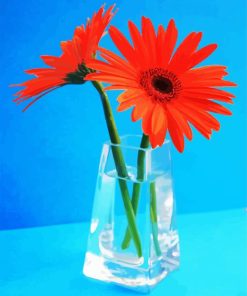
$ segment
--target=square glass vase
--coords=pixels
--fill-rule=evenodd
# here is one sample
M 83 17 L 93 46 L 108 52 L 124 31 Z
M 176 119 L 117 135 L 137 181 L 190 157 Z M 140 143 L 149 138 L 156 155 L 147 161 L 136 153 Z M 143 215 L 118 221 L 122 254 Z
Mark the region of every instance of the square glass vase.
M 109 143 L 103 145 L 96 186 L 91 223 L 83 270 L 84 275 L 91 278 L 106 282 L 114 283 L 144 293 L 148 292 L 171 272 L 179 267 L 179 238 L 175 221 L 175 203 L 173 191 L 173 182 L 171 172 L 171 163 L 170 144 L 167 140 L 162 147 L 154 149 L 150 148 L 140 148 L 141 136 L 125 136 L 121 138 L 121 144 L 117 145 Z

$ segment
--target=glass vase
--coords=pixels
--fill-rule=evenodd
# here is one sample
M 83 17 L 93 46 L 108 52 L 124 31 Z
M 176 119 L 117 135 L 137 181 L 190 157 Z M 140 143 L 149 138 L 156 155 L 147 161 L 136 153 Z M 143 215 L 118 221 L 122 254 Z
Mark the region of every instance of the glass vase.
M 114 283 L 141 292 L 147 292 L 168 275 L 168 273 L 178 268 L 179 264 L 179 238 L 175 222 L 175 205 L 173 191 L 173 185 L 171 173 L 171 165 L 170 146 L 169 142 L 165 142 L 163 146 L 155 149 L 149 148 L 144 149 L 140 148 L 141 136 L 126 136 L 121 138 L 121 145 L 115 145 L 107 142 L 103 145 L 95 193 L 92 217 L 86 255 L 83 269 L 83 273 L 88 277 L 102 281 Z M 115 156 L 116 148 L 124 161 L 127 176 L 120 176 L 117 169 L 118 161 Z M 134 219 L 137 235 L 133 236 L 133 230 L 128 219 L 130 211 Z M 126 198 L 130 201 L 131 209 L 126 207 Z M 136 237 L 139 242 L 139 249 L 137 248 Z M 123 185 L 125 190 L 123 195 Z

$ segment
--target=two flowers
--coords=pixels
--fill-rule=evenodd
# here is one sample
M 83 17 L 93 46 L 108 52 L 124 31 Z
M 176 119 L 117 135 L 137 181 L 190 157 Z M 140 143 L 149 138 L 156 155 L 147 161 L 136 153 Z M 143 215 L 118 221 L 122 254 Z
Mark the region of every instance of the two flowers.
M 142 17 L 141 28 L 140 32 L 133 22 L 128 23 L 132 43 L 114 26 L 109 27 L 109 34 L 121 55 L 116 54 L 109 50 L 99 47 L 99 43 L 114 15 L 114 5 L 105 11 L 102 6 L 86 24 L 76 28 L 72 40 L 61 42 L 62 55 L 58 57 L 52 56 L 40 56 L 49 68 L 30 69 L 25 72 L 36 77 L 18 85 L 25 88 L 16 93 L 15 103 L 20 103 L 28 100 L 30 101 L 24 110 L 49 92 L 67 84 L 83 84 L 90 79 L 101 95 L 106 96 L 104 90 L 124 90 L 118 98 L 119 106 L 117 111 L 123 111 L 133 107 L 132 116 L 132 121 L 142 120 L 143 133 L 148 136 L 152 147 L 161 146 L 164 142 L 168 132 L 178 151 L 182 152 L 184 148 L 184 137 L 190 140 L 192 139 L 191 124 L 204 136 L 209 139 L 213 130 L 219 130 L 220 124 L 211 114 L 211 112 L 227 115 L 232 114 L 229 110 L 217 102 L 233 103 L 234 95 L 218 87 L 233 86 L 237 84 L 223 79 L 228 74 L 225 66 L 215 65 L 199 67 L 194 68 L 211 54 L 217 47 L 216 43 L 197 49 L 202 38 L 202 33 L 191 32 L 176 49 L 178 33 L 175 23 L 172 19 L 165 29 L 161 24 L 156 31 L 150 19 Z M 111 84 L 103 89 L 100 82 L 105 82 Z M 98 52 L 101 59 L 95 59 Z M 106 116 L 113 116 L 110 114 L 106 112 Z
M 109 34 L 121 55 L 116 54 L 109 50 L 99 47 L 99 43 L 115 13 L 113 5 L 105 11 L 102 6 L 86 24 L 76 28 L 72 40 L 61 43 L 62 55 L 58 57 L 52 56 L 40 56 L 49 68 L 43 68 L 27 70 L 26 73 L 34 75 L 34 78 L 18 85 L 24 88 L 16 93 L 15 103 L 21 103 L 29 100 L 25 110 L 42 97 L 52 91 L 68 84 L 82 84 L 90 80 L 98 92 L 102 103 L 111 142 L 115 144 L 120 144 L 120 139 L 113 115 L 110 103 L 105 90 L 123 90 L 118 99 L 119 104 L 118 111 L 122 111 L 132 108 L 132 121 L 142 120 L 143 135 L 138 154 L 137 181 L 134 185 L 131 200 L 126 181 L 128 173 L 122 152 L 119 145 L 112 145 L 112 152 L 119 178 L 119 183 L 128 223 L 128 227 L 122 245 L 123 249 L 128 247 L 132 237 L 139 258 L 142 256 L 142 248 L 139 234 L 136 224 L 135 216 L 140 195 L 140 185 L 143 180 L 143 174 L 145 162 L 145 155 L 142 151 L 150 145 L 154 148 L 163 144 L 168 132 L 178 151 L 182 152 L 184 148 L 184 137 L 190 140 L 192 139 L 191 124 L 204 136 L 209 139 L 213 130 L 219 130 L 220 124 L 211 114 L 211 112 L 227 115 L 232 113 L 218 102 L 233 103 L 234 95 L 218 87 L 235 86 L 232 82 L 223 79 L 227 74 L 225 66 L 215 65 L 194 68 L 211 54 L 217 47 L 216 43 L 197 49 L 202 38 L 202 33 L 191 32 L 176 49 L 178 33 L 175 23 L 172 19 L 165 29 L 161 24 L 156 31 L 150 19 L 142 17 L 141 28 L 140 32 L 133 22 L 128 23 L 132 43 L 114 26 L 109 27 Z M 155 207 L 151 206 L 153 224 L 157 223 L 156 211 Z M 161 253 L 156 239 L 156 253 Z M 152 184 L 151 192 L 155 192 L 155 184 Z M 110 84 L 104 88 L 101 82 Z M 156 204 L 152 193 L 153 199 L 152 205 Z M 96 58 L 98 52 L 101 59 Z

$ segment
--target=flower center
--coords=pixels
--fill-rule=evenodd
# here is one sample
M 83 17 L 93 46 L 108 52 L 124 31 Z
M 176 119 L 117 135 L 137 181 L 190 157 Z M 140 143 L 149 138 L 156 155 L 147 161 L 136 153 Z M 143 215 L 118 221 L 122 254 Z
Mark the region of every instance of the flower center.
M 172 83 L 168 78 L 160 76 L 158 76 L 153 78 L 152 83 L 153 87 L 158 91 L 162 93 L 166 93 L 167 94 L 171 92 L 172 92 L 173 88 L 173 84 Z
M 161 103 L 166 103 L 170 101 L 172 99 L 176 98 L 180 92 L 182 87 L 180 81 L 174 73 L 168 71 L 161 68 L 153 68 L 148 70 L 141 72 L 140 79 L 140 84 L 145 90 L 148 95 L 151 96 L 154 101 Z

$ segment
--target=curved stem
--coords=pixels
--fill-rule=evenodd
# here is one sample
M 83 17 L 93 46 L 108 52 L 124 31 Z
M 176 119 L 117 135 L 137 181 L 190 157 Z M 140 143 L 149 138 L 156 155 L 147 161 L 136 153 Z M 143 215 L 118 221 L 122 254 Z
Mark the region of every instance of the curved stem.
M 128 221 L 128 228 L 130 231 L 132 237 L 139 257 L 142 257 L 142 251 L 140 238 L 136 224 L 135 215 L 131 202 L 129 193 L 127 185 L 125 180 L 121 179 L 120 178 L 124 178 L 128 178 L 128 174 L 121 149 L 119 145 L 120 143 L 120 138 L 118 134 L 115 121 L 113 115 L 109 100 L 105 92 L 104 92 L 102 84 L 96 81 L 91 82 L 97 90 L 100 95 L 103 107 L 105 117 L 110 138 L 112 144 L 116 144 L 116 146 L 112 145 L 112 152 L 117 171 L 119 178 L 118 180 L 121 192 L 124 205 L 125 211 Z
M 149 137 L 144 134 L 143 134 L 140 146 L 140 149 L 138 153 L 137 166 L 137 180 L 140 182 L 135 182 L 133 186 L 132 199 L 131 201 L 134 212 L 135 216 L 136 214 L 139 202 L 141 187 L 141 183 L 144 179 L 145 175 L 145 157 L 146 153 L 145 149 L 149 147 Z M 128 248 L 131 240 L 131 232 L 129 228 L 129 226 L 126 230 L 125 236 L 122 243 L 122 249 L 124 249 Z

